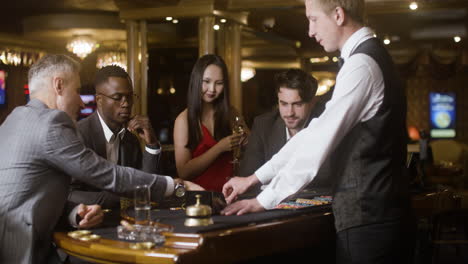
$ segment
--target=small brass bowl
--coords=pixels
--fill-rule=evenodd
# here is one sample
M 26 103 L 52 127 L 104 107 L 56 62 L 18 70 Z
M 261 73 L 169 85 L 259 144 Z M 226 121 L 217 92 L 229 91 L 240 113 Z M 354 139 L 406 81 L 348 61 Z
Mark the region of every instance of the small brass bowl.
M 130 248 L 136 250 L 147 250 L 152 249 L 155 245 L 155 243 L 151 242 L 137 242 L 139 243 L 134 243 L 130 244 Z
M 67 235 L 75 239 L 78 239 L 83 236 L 87 236 L 91 234 L 91 231 L 87 230 L 75 230 L 77 231 L 68 232 L 68 234 Z
M 88 235 L 80 237 L 79 240 L 84 241 L 95 241 L 100 239 L 100 236 L 95 234 L 90 234 L 92 235 Z

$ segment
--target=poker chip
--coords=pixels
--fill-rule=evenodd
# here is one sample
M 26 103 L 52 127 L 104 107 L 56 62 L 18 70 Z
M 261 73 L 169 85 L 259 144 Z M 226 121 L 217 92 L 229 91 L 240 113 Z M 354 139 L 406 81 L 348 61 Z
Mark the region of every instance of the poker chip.
M 318 196 L 320 197 L 315 197 L 312 199 L 298 198 L 294 201 L 290 201 L 281 203 L 274 208 L 279 209 L 297 209 L 314 206 L 331 204 L 332 200 L 332 196 Z

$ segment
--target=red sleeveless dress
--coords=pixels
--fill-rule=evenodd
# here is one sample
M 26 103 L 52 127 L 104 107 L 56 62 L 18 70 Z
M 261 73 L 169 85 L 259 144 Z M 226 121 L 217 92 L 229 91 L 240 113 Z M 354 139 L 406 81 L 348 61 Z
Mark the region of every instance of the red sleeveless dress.
M 201 186 L 209 191 L 214 191 L 221 192 L 223 185 L 227 182 L 228 178 L 233 176 L 232 152 L 224 152 L 199 176 L 193 179 L 193 182 Z M 197 147 L 192 152 L 192 157 L 195 158 L 201 155 L 207 151 L 217 143 L 217 142 L 210 133 L 208 129 L 202 124 L 202 131 L 203 135 L 202 139 Z

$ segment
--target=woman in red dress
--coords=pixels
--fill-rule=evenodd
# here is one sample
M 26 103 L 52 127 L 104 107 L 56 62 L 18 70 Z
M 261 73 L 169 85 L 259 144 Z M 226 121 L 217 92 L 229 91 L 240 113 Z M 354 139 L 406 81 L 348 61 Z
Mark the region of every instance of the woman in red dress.
M 239 147 L 246 134 L 232 134 L 232 120 L 239 116 L 237 112 L 229 103 L 229 80 L 226 65 L 222 58 L 216 55 L 209 54 L 203 56 L 198 59 L 192 71 L 189 86 L 187 108 L 176 118 L 174 130 L 174 144 L 176 165 L 179 177 L 185 180 L 193 181 L 208 190 L 221 192 L 224 184 L 233 175 L 232 150 Z M 243 127 L 247 128 L 244 122 Z

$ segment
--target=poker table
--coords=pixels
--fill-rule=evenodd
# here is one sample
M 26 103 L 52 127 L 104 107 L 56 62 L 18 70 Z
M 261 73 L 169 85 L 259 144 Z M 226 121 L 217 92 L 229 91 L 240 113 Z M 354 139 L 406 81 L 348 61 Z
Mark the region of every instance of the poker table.
M 185 216 L 184 210 L 157 209 L 151 211 L 151 218 L 161 224 L 173 226 L 173 231 L 164 233 L 166 239 L 163 245 L 147 250 L 137 249 L 130 249 L 134 242 L 118 239 L 116 228 L 122 216 L 126 218 L 131 217 L 131 212 L 112 212 L 106 215 L 103 226 L 90 230 L 101 237 L 99 240 L 90 242 L 77 240 L 68 236 L 66 231 L 59 231 L 54 233 L 54 241 L 57 246 L 70 255 L 89 261 L 99 263 L 260 263 L 262 259 L 266 263 L 275 263 L 282 258 L 287 262 L 296 256 L 301 255 L 310 257 L 312 252 L 317 259 L 320 253 L 324 259 L 328 259 L 330 264 L 334 262 L 334 244 L 335 232 L 330 205 L 320 205 L 297 209 L 277 209 L 256 213 L 238 216 L 226 216 L 216 215 L 212 216 L 214 224 L 200 227 L 190 227 L 184 226 Z

